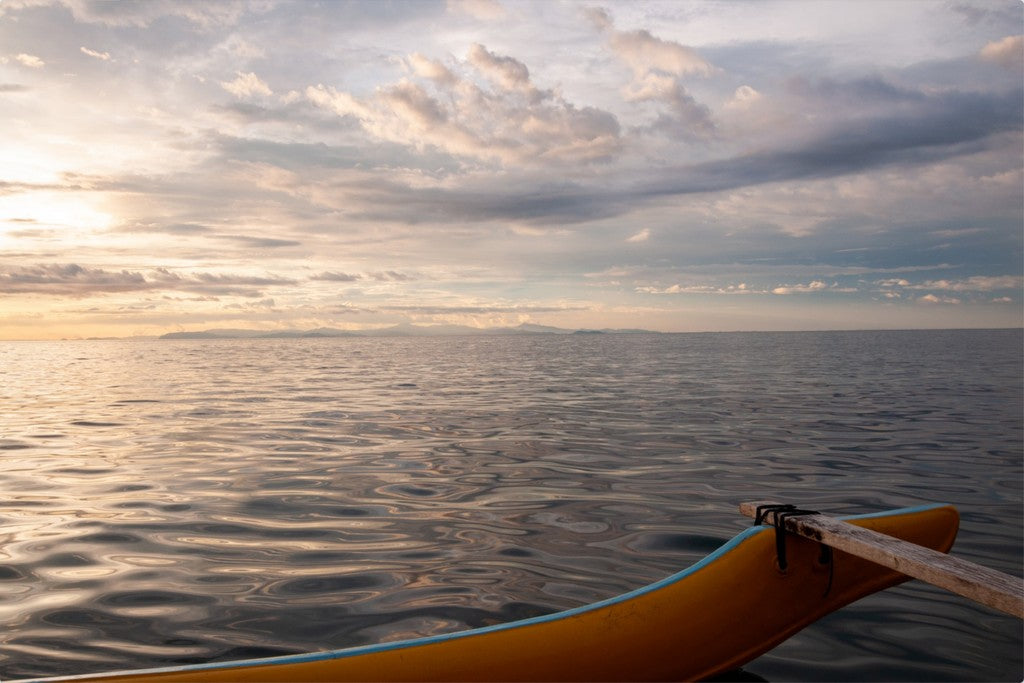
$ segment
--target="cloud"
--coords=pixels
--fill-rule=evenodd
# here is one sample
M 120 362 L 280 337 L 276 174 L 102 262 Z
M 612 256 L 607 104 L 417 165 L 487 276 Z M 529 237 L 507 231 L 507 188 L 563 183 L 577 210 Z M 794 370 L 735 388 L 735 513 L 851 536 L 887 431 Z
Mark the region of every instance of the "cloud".
M 377 307 L 380 310 L 428 315 L 454 315 L 458 314 L 465 315 L 503 313 L 544 313 L 587 310 L 586 307 L 560 306 L 538 306 L 525 304 L 521 305 L 462 306 L 408 305 L 388 305 Z
M 527 66 L 513 58 L 492 53 L 481 45 L 473 45 L 465 63 L 500 87 L 492 93 L 470 79 L 457 77 L 454 71 L 417 53 L 407 59 L 414 76 L 427 79 L 431 86 L 407 79 L 380 87 L 369 97 L 359 97 L 322 84 L 305 90 L 308 101 L 340 116 L 355 118 L 366 132 L 379 139 L 419 148 L 431 147 L 456 156 L 515 165 L 571 164 L 607 161 L 620 150 L 622 144 L 618 120 L 608 112 L 589 106 L 580 108 L 549 91 L 539 90 L 532 84 Z
M 644 228 L 644 229 L 633 235 L 625 241 L 632 243 L 637 243 L 646 242 L 650 238 L 651 232 L 649 228 Z
M 640 80 L 627 87 L 623 93 L 626 100 L 635 102 L 650 101 L 662 102 L 666 106 L 653 122 L 639 129 L 671 136 L 692 137 L 698 138 L 711 136 L 717 130 L 710 109 L 693 98 L 677 79 L 653 73 L 649 73 Z
M 643 78 L 649 74 L 659 72 L 677 77 L 694 75 L 708 76 L 714 73 L 715 68 L 694 50 L 673 41 L 666 41 L 655 36 L 646 30 L 622 32 L 612 30 L 609 40 L 609 44 L 617 56 L 632 69 L 636 78 Z
M 218 235 L 218 239 L 231 241 L 246 247 L 263 249 L 266 248 L 275 248 L 295 246 L 300 246 L 302 242 L 294 240 L 275 238 L 256 237 L 244 235 Z
M 584 14 L 598 30 L 607 34 L 611 51 L 633 72 L 633 82 L 623 89 L 623 97 L 630 102 L 660 102 L 665 106 L 653 122 L 645 126 L 638 127 L 637 131 L 689 138 L 708 137 L 714 133 L 716 128 L 709 108 L 696 100 L 683 85 L 682 78 L 692 76 L 710 76 L 717 70 L 693 49 L 676 42 L 664 40 L 653 35 L 648 30 L 618 31 L 607 11 L 600 8 L 588 8 Z
M 932 280 L 913 285 L 903 285 L 909 288 L 923 290 L 938 290 L 962 292 L 988 292 L 1006 289 L 1013 289 L 1020 290 L 1024 285 L 1024 278 L 1017 276 L 974 276 L 963 280 Z
M 457 83 L 458 79 L 451 70 L 436 60 L 432 60 L 419 53 L 414 53 L 408 57 L 408 63 L 416 75 L 436 82 L 443 86 L 450 87 Z
M 147 222 L 137 221 L 120 226 L 115 229 L 117 232 L 136 233 L 158 233 L 176 235 L 197 235 L 210 233 L 211 229 L 204 225 L 196 223 L 165 223 L 161 221 L 157 221 Z
M 1020 35 L 1006 36 L 1000 40 L 988 43 L 980 51 L 981 58 L 1008 68 L 1021 69 L 1024 65 L 1024 36 Z
M 258 3 L 246 3 L 241 0 L 219 0 L 215 3 L 204 0 L 124 0 L 114 3 L 103 0 L 62 0 L 63 4 L 69 8 L 77 21 L 85 23 L 124 27 L 125 26 L 146 27 L 161 17 L 180 17 L 204 29 L 236 23 L 247 10 L 254 7 L 256 12 L 262 6 Z
M 359 99 L 348 93 L 339 91 L 319 83 L 317 86 L 308 86 L 304 92 L 308 100 L 316 105 L 332 111 L 340 116 L 352 116 L 362 120 L 368 120 L 373 118 L 375 114 L 373 110 L 361 103 Z
M 529 92 L 533 90 L 528 69 L 523 63 L 511 57 L 497 55 L 488 51 L 485 47 L 479 44 L 472 44 L 467 57 L 468 62 L 505 89 L 511 91 L 524 91 Z
M 954 159 L 974 160 L 996 146 L 1006 147 L 999 135 L 1018 135 L 1024 110 L 1024 95 L 1020 89 L 1007 92 L 968 92 L 951 89 L 926 93 L 871 80 L 803 87 L 807 106 L 823 124 L 799 136 L 703 162 L 677 165 L 665 163 L 650 172 L 640 171 L 615 183 L 611 177 L 560 179 L 557 183 L 545 177 L 516 184 L 504 178 L 500 186 L 459 183 L 422 187 L 387 178 L 350 189 L 362 199 L 358 217 L 416 222 L 453 220 L 468 221 L 508 220 L 533 224 L 571 224 L 630 213 L 642 202 L 663 197 L 708 194 L 765 186 L 765 195 L 777 197 L 777 183 L 807 182 L 800 198 L 784 193 L 778 199 L 784 208 L 782 215 L 807 216 L 807 203 L 815 197 L 822 181 L 849 176 L 853 185 L 868 184 L 864 200 L 848 196 L 850 184 L 835 186 L 835 193 L 822 200 L 822 216 L 832 214 L 839 201 L 847 211 L 865 213 L 867 197 L 905 175 L 904 168 L 939 168 L 938 164 Z M 917 175 L 920 188 L 892 188 L 893 211 L 907 211 L 907 193 L 930 192 L 936 179 Z M 736 199 L 738 216 L 750 212 L 749 195 L 735 195 Z M 877 185 L 867 174 L 891 166 L 895 170 Z M 846 118 L 828 118 L 824 113 L 841 101 Z M 970 174 L 956 177 L 952 187 L 973 182 Z M 824 231 L 829 222 L 823 218 L 812 223 Z M 728 220 L 716 207 L 717 221 Z M 847 84 L 855 95 L 841 95 Z M 1018 189 L 1007 196 L 1020 198 Z M 799 198 L 799 210 L 790 205 Z
M 759 102 L 763 100 L 763 95 L 751 86 L 747 85 L 742 85 L 735 90 L 731 99 L 726 102 L 724 106 L 729 109 L 739 110 L 743 110 L 751 108 Z
M 661 173 L 666 179 L 653 181 L 646 185 L 648 192 L 672 194 L 715 191 L 778 181 L 846 175 L 895 164 L 926 164 L 961 155 L 977 153 L 985 148 L 983 141 L 1000 133 L 1018 131 L 1024 110 L 1024 91 L 1019 89 L 1008 93 L 971 93 L 954 91 L 926 94 L 892 88 L 902 96 L 899 102 L 853 119 L 833 121 L 827 129 L 794 144 L 697 164 Z
M 199 292 L 211 295 L 237 295 L 254 298 L 262 296 L 261 287 L 295 285 L 297 280 L 272 276 L 248 276 L 229 274 L 220 274 L 204 272 L 179 274 L 160 267 L 150 274 L 151 282 L 155 288 Z
M 0 101 L 16 106 L 22 125 L 9 136 L 0 219 L 15 219 L 5 232 L 0 283 L 5 310 L 42 305 L 45 292 L 106 296 L 103 307 L 172 295 L 252 304 L 273 297 L 278 311 L 292 313 L 300 303 L 326 312 L 347 296 L 390 323 L 404 311 L 381 314 L 381 304 L 434 306 L 438 315 L 510 314 L 517 298 L 541 305 L 564 296 L 592 302 L 589 327 L 616 307 L 658 308 L 659 328 L 698 326 L 700 300 L 725 303 L 707 316 L 837 298 L 845 286 L 857 286 L 864 302 L 898 298 L 906 307 L 919 296 L 956 297 L 980 308 L 997 298 L 1020 300 L 1020 288 L 998 286 L 998 275 L 1020 273 L 1021 89 L 1010 73 L 977 56 L 986 40 L 1020 32 L 1018 23 L 988 19 L 971 32 L 949 11 L 912 10 L 927 25 L 916 26 L 899 57 L 870 50 L 886 21 L 841 3 L 834 12 L 858 20 L 818 43 L 818 25 L 782 26 L 777 2 L 758 6 L 764 30 L 735 25 L 760 23 L 717 5 L 625 4 L 587 11 L 599 32 L 580 21 L 580 3 L 508 3 L 506 19 L 488 26 L 469 16 L 465 3 L 357 3 L 284 3 L 265 13 L 256 2 L 198 22 L 204 3 L 124 2 L 122 17 L 102 3 L 76 2 L 78 20 L 63 6 L 6 12 L 7 74 Z M 72 253 L 83 271 L 28 272 L 36 262 L 65 268 Z M 31 50 L 47 63 L 32 71 L 13 56 Z M 923 44 L 940 26 L 951 42 Z M 296 284 L 260 284 L 240 276 L 253 276 Z M 957 310 L 928 314 L 955 321 Z M 64 310 L 56 293 L 49 310 Z
M 60 295 L 79 298 L 111 293 L 162 290 L 198 292 L 208 295 L 238 295 L 248 297 L 262 297 L 258 287 L 292 285 L 296 281 L 286 278 L 231 275 L 200 272 L 181 274 L 160 268 L 145 272 L 124 270 L 117 271 L 85 267 L 78 264 L 45 264 L 30 266 L 0 267 L 0 295 L 23 294 L 39 294 Z
M 614 53 L 628 66 L 632 69 L 636 78 L 641 79 L 650 74 L 658 72 L 678 77 L 694 75 L 709 76 L 716 71 L 715 67 L 691 48 L 674 41 L 665 40 L 657 37 L 646 30 L 619 31 L 614 28 L 614 23 L 609 13 L 604 8 L 586 8 L 583 13 L 596 29 L 608 34 L 608 42 Z
M 448 119 L 448 112 L 442 103 L 432 97 L 419 85 L 411 82 L 405 81 L 384 89 L 380 93 L 380 99 L 399 120 L 416 133 L 421 134 L 444 127 Z
M 962 303 L 960 299 L 953 297 L 943 297 L 932 294 L 928 294 L 918 298 L 917 300 L 924 303 L 929 304 L 955 305 Z
M 145 278 L 141 273 L 124 270 L 118 271 L 109 271 L 86 268 L 76 264 L 52 264 L 11 268 L 5 271 L 0 270 L 0 294 L 37 293 L 64 294 L 74 296 L 87 296 L 93 293 L 102 293 L 128 291 L 136 291 L 150 288 Z
M 495 0 L 447 0 L 447 11 L 455 13 L 461 13 L 469 15 L 481 21 L 496 21 L 505 18 L 507 14 L 505 9 L 500 3 Z
M 636 287 L 635 292 L 658 295 L 675 294 L 703 294 L 726 295 L 745 295 L 765 292 L 750 288 L 745 282 L 734 285 L 721 286 L 709 285 L 687 285 L 677 284 L 662 288 L 651 286 Z
M 80 47 L 80 51 L 84 54 L 91 57 L 105 61 L 110 60 L 111 56 L 108 52 L 99 52 L 88 48 L 84 47 Z
M 353 305 L 347 302 L 346 302 L 330 308 L 329 312 L 336 315 L 356 315 L 366 313 L 372 313 L 376 312 L 373 308 L 364 308 Z
M 613 21 L 610 15 L 606 9 L 599 7 L 588 7 L 583 9 L 583 14 L 598 31 L 608 31 L 613 29 Z
M 771 290 L 773 294 L 780 295 L 785 295 L 797 293 L 804 293 L 817 292 L 829 289 L 829 285 L 822 281 L 818 280 L 806 284 L 790 285 L 785 285 L 777 287 Z
M 403 282 L 412 281 L 417 279 L 415 276 L 395 271 L 390 270 L 388 271 L 381 271 L 369 273 L 368 276 L 374 280 L 384 282 Z
M 382 180 L 353 184 L 349 189 L 348 200 L 358 199 L 361 210 L 350 210 L 352 217 L 373 221 L 392 220 L 405 223 L 510 221 L 519 224 L 543 225 L 576 223 L 619 214 L 628 209 L 620 192 L 587 189 L 567 180 L 516 183 L 507 182 L 505 187 L 495 187 L 489 184 L 448 187 L 423 187 L 395 181 Z
M 349 274 L 341 272 L 336 272 L 328 271 L 310 277 L 310 280 L 317 281 L 346 282 L 352 282 L 360 280 L 361 276 L 357 274 Z
M 35 69 L 39 69 L 45 66 L 45 62 L 43 60 L 36 56 L 24 53 L 19 53 L 13 57 L 16 61 L 24 66 Z
M 52 4 L 54 0 L 3 0 L 0 4 L 0 19 L 4 16 L 7 11 L 15 11 L 35 7 L 42 7 Z
M 231 309 L 252 311 L 261 310 L 275 310 L 276 306 L 274 298 L 266 298 L 257 301 L 227 304 L 224 308 Z
M 227 82 L 221 82 L 221 86 L 227 91 L 235 96 L 243 99 L 250 98 L 257 96 L 271 96 L 273 92 L 266 83 L 253 73 L 247 73 L 237 72 L 237 76 L 233 81 Z

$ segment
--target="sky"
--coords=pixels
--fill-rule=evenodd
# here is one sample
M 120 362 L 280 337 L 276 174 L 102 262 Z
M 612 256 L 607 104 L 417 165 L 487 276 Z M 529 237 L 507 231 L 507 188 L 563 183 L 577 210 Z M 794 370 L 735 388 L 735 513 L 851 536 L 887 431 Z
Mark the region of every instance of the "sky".
M 583 1 L 451 0 L 375 1 L 0 0 L 0 340 L 152 335 L 208 329 L 371 329 L 406 323 L 508 326 L 531 323 L 571 328 L 638 328 L 667 331 L 1018 327 L 1024 325 L 1024 4 L 1018 0 Z

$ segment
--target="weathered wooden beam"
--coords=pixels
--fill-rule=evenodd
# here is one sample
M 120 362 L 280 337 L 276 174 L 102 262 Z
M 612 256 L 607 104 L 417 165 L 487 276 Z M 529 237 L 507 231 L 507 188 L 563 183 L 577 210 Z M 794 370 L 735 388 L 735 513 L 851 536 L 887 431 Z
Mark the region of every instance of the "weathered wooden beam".
M 784 518 L 786 531 L 826 544 L 833 548 L 865 559 L 953 592 L 980 603 L 1024 619 L 1024 580 L 945 554 L 820 514 Z M 740 512 L 755 519 L 757 507 L 774 504 L 766 501 L 741 503 Z M 774 524 L 774 514 L 769 512 L 764 523 Z

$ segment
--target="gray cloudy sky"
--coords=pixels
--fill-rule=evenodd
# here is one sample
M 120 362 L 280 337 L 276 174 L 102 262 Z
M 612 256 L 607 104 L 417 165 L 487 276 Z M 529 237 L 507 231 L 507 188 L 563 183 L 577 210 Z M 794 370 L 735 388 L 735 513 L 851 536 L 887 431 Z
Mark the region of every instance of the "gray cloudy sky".
M 1020 326 L 1022 322 L 1024 4 L 1018 0 L 719 2 L 429 0 L 374 2 L 0 0 L 0 339 L 143 335 L 217 327 L 370 328 L 403 322 L 508 325 L 530 322 L 568 327 L 640 327 L 665 331 Z

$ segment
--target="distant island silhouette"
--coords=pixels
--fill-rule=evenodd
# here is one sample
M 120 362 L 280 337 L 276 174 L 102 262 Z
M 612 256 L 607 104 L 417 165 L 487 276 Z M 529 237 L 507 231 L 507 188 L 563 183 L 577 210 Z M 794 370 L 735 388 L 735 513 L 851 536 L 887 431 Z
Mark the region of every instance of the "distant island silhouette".
M 331 328 L 320 328 L 308 330 L 270 330 L 220 329 L 174 332 L 161 335 L 159 339 L 171 340 L 178 339 L 272 339 L 401 336 L 407 337 L 466 336 L 535 335 L 539 334 L 558 335 L 631 334 L 658 334 L 653 331 L 641 329 L 570 329 L 525 323 L 515 327 L 500 327 L 478 328 L 460 325 L 425 325 L 401 324 L 393 326 L 369 330 L 342 330 Z

